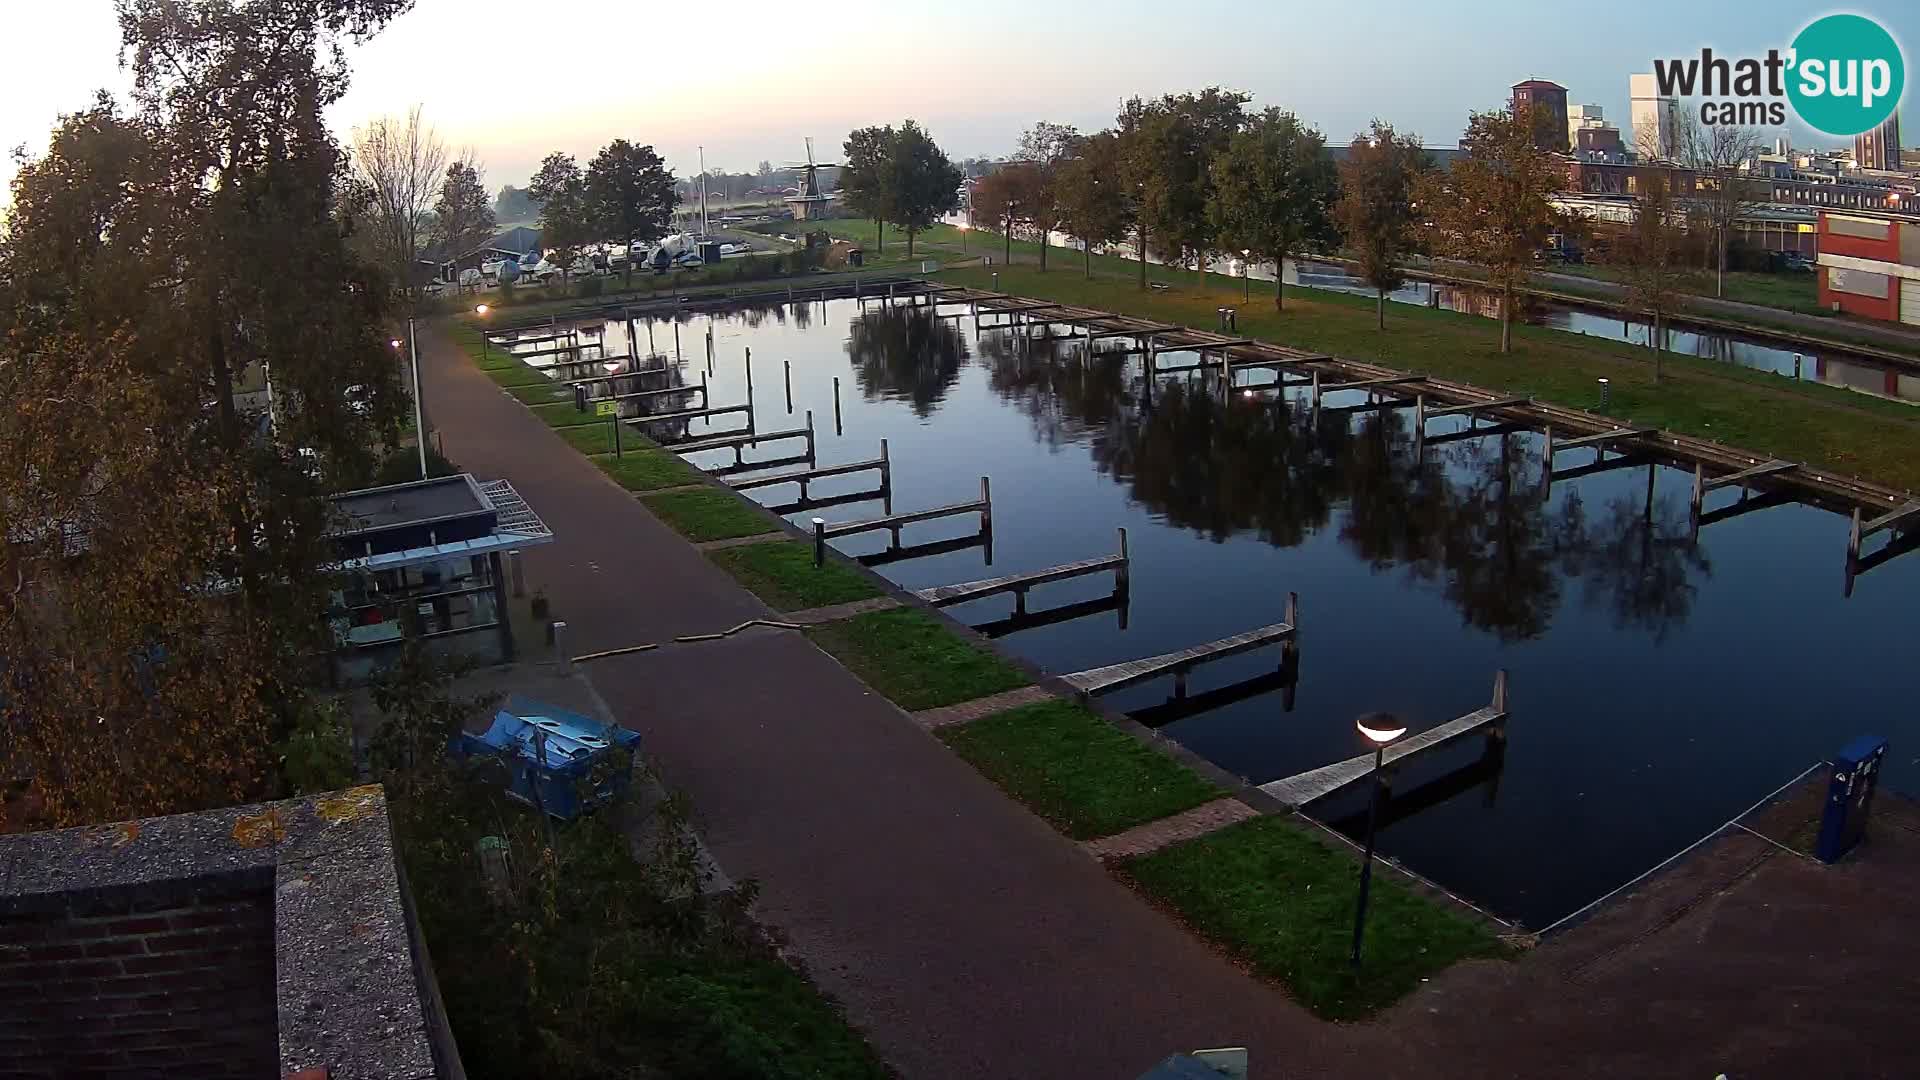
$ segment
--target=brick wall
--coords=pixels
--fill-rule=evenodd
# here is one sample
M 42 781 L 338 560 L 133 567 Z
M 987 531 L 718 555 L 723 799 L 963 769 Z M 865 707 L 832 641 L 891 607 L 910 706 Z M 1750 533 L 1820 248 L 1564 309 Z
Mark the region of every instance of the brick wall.
M 260 889 L 156 906 L 154 901 L 94 897 L 82 908 L 55 915 L 0 916 L 0 1080 L 161 1077 L 171 1080 L 254 1080 L 279 1074 L 274 977 L 274 919 L 271 892 Z

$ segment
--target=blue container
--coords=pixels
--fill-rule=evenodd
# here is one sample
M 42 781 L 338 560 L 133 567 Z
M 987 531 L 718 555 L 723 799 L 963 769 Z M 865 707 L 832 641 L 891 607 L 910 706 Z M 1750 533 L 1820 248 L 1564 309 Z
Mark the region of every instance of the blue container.
M 1882 763 L 1889 747 L 1885 738 L 1862 736 L 1847 744 L 1831 763 L 1829 788 L 1816 850 L 1817 857 L 1824 863 L 1834 863 L 1855 846 L 1864 834 Z
M 606 726 L 586 716 L 515 696 L 496 716 L 486 733 L 459 733 L 451 739 L 450 753 L 457 758 L 484 756 L 500 759 L 509 771 L 508 794 L 563 820 L 569 820 L 614 796 L 628 785 L 640 734 L 617 726 Z

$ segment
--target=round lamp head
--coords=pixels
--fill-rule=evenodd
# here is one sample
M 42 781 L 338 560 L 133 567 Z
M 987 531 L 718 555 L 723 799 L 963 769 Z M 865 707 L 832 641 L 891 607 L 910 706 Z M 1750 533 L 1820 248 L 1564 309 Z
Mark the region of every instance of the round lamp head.
M 399 338 L 390 339 L 390 344 L 392 348 L 397 349 L 401 348 L 402 342 Z
M 478 314 L 483 316 L 487 314 L 489 310 L 489 305 L 483 303 L 476 306 L 475 311 Z
M 1372 743 L 1378 746 L 1386 746 L 1404 735 L 1408 729 L 1401 719 L 1390 713 L 1375 712 L 1362 715 L 1355 723 L 1359 732 Z

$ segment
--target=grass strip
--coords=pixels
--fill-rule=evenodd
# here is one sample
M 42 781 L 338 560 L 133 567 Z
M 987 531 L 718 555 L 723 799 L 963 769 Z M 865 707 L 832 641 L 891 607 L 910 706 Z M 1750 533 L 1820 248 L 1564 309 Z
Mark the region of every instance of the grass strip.
M 979 720 L 938 730 L 938 737 L 997 785 L 1075 840 L 1088 840 L 1106 836 L 1198 806 L 1222 794 L 1221 789 L 1179 763 L 1132 738 L 1078 704 L 1060 699 L 1017 707 Z
M 642 497 L 642 502 L 664 522 L 689 539 L 697 542 L 757 535 L 774 531 L 776 526 L 763 511 L 730 492 L 709 489 L 703 490 L 661 493 Z
M 710 552 L 708 557 L 776 611 L 791 611 L 880 597 L 882 591 L 861 574 L 831 559 L 824 566 L 814 567 L 811 546 L 799 540 L 749 545 Z
M 1031 680 L 1015 666 L 959 636 L 923 611 L 906 608 L 864 614 L 809 629 L 808 633 L 819 646 L 837 658 L 865 682 L 904 709 L 915 711 L 953 704 L 1029 685 Z
M 571 446 L 583 455 L 611 454 L 614 450 L 614 435 L 610 421 L 604 420 L 596 421 L 590 416 L 584 416 L 573 410 L 571 404 L 563 403 L 564 410 L 544 410 L 537 408 L 532 410 L 550 425 L 556 427 L 560 436 Z M 626 433 L 622 433 L 622 449 L 627 448 Z M 567 426 L 581 424 L 587 426 Z
M 1354 1020 L 1390 1005 L 1432 975 L 1465 958 L 1506 956 L 1506 950 L 1485 925 L 1427 899 L 1386 874 L 1375 874 L 1371 887 L 1363 963 L 1357 970 L 1350 963 L 1359 866 L 1357 860 L 1331 849 L 1294 823 L 1265 816 L 1129 861 L 1120 871 L 1149 896 L 1175 910 L 1198 932 L 1231 950 L 1263 975 L 1284 984 L 1303 1005 L 1327 1020 Z
M 1704 359 L 1667 354 L 1664 381 L 1656 383 L 1648 349 L 1539 327 L 1515 325 L 1513 353 L 1499 353 L 1497 323 L 1477 316 L 1409 305 L 1388 305 L 1388 331 L 1376 330 L 1372 299 L 1289 287 L 1283 312 L 1264 302 L 1241 306 L 1239 332 L 1250 337 L 1470 382 L 1494 390 L 1586 409 L 1597 408 L 1597 378 L 1609 378 L 1612 392 L 1607 415 L 1736 445 L 1760 453 L 1863 476 L 1910 489 L 1920 488 L 1920 411 L 1905 404 Z M 1222 303 L 1241 299 L 1238 289 L 1199 288 L 1192 279 L 1164 290 L 1141 292 L 1131 280 L 998 266 L 1002 291 L 1192 326 L 1212 326 Z M 963 269 L 941 273 L 941 280 L 991 288 L 987 271 Z
M 677 456 L 664 451 L 628 448 L 621 457 L 597 456 L 592 459 L 595 465 L 628 491 L 649 491 L 702 481 L 700 472 Z

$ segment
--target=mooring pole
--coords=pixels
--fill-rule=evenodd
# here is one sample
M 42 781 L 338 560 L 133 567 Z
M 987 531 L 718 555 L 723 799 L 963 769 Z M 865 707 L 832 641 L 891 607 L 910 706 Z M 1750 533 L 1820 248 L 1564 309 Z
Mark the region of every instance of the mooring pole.
M 879 458 L 882 490 L 891 491 L 891 470 L 888 439 L 882 438 L 880 442 L 880 454 Z
M 840 390 L 841 379 L 835 375 L 833 382 L 834 414 L 835 418 L 836 436 L 843 436 L 842 413 Z
M 783 361 L 783 374 L 784 380 L 787 412 L 790 416 L 794 410 L 791 382 L 791 360 Z
M 816 437 L 812 410 L 807 410 L 805 415 L 807 450 L 809 462 L 817 460 Z
M 815 517 L 810 520 L 813 527 L 815 542 L 814 559 L 816 567 L 820 567 L 824 565 L 826 546 L 826 523 L 824 519 L 819 517 Z
M 683 363 L 683 359 L 680 336 L 679 321 L 674 322 L 675 359 L 677 365 Z
M 1120 561 L 1117 571 L 1116 590 L 1123 593 L 1130 592 L 1130 552 L 1127 532 L 1124 527 L 1117 528 Z
M 657 354 L 657 349 L 654 338 L 654 321 L 650 316 L 647 320 L 647 326 L 649 338 L 649 357 Z
M 753 404 L 753 382 L 751 360 L 751 347 L 745 347 L 745 371 L 747 403 L 750 408 Z
M 615 402 L 616 414 L 611 418 L 614 450 L 617 459 L 623 458 L 621 427 L 618 413 L 619 403 Z
M 989 477 L 981 476 L 981 527 L 983 532 L 991 531 L 992 525 L 992 509 Z
M 1859 553 L 1862 541 L 1862 516 L 1860 508 L 1856 506 L 1852 513 L 1848 543 L 1847 564 L 1849 575 L 1853 572 L 1858 561 Z

